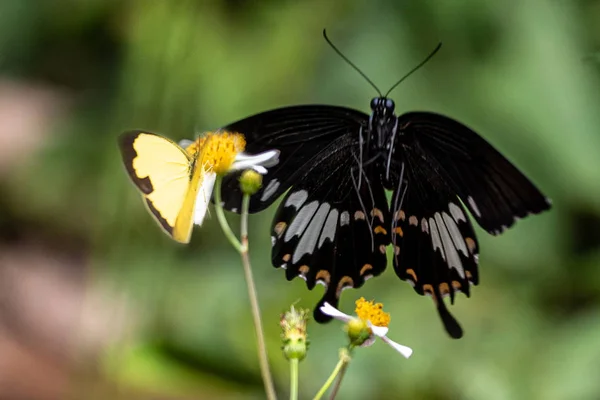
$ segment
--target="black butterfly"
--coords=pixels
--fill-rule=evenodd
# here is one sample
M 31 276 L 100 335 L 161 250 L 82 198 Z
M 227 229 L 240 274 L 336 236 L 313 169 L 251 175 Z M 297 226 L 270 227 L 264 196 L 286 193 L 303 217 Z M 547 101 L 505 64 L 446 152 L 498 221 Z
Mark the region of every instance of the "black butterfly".
M 451 304 L 458 290 L 469 296 L 471 284 L 478 285 L 478 242 L 465 206 L 483 229 L 494 235 L 513 225 L 517 219 L 549 209 L 550 201 L 516 168 L 488 143 L 468 127 L 445 116 L 428 112 L 410 112 L 396 116 L 394 101 L 381 94 L 371 101 L 371 115 L 348 108 L 324 105 L 305 105 L 282 108 L 257 114 L 226 126 L 221 129 L 245 134 L 247 144 L 246 151 L 252 155 L 272 148 L 280 150 L 279 161 L 264 177 L 262 189 L 251 198 L 250 212 L 257 212 L 266 208 L 288 190 L 278 209 L 272 225 L 272 264 L 285 269 L 288 281 L 298 276 L 305 279 L 310 290 L 319 282 L 325 286 L 325 293 L 314 313 L 315 321 L 326 322 L 331 318 L 318 311 L 324 301 L 336 306 L 343 289 L 361 287 L 368 278 L 381 274 L 387 266 L 386 247 L 392 243 L 394 270 L 400 279 L 408 281 L 419 295 L 431 295 L 447 331 L 455 339 L 463 335 L 461 327 L 446 308 L 443 298 L 450 295 Z M 224 208 L 238 213 L 242 196 L 238 184 L 238 173 L 226 177 L 223 184 Z M 394 192 L 389 205 L 384 190 Z M 399 83 L 428 60 L 435 52 L 397 83 Z

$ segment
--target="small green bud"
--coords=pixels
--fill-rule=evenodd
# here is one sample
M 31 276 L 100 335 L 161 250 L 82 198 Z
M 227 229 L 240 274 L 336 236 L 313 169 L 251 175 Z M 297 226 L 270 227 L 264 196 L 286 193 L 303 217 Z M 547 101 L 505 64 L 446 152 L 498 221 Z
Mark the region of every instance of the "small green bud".
M 296 309 L 292 304 L 290 311 L 285 312 L 281 317 L 280 321 L 280 325 L 282 329 L 282 338 L 283 344 L 282 348 L 284 355 L 288 360 L 293 359 L 303 360 L 305 358 L 309 343 L 307 336 L 306 328 L 309 312 L 309 310 L 301 309 Z
M 349 340 L 351 345 L 357 347 L 361 346 L 367 342 L 372 336 L 372 332 L 366 321 L 360 319 L 354 318 L 347 323 L 345 329 L 348 335 Z
M 252 195 L 256 193 L 260 189 L 262 185 L 262 175 L 257 172 L 253 170 L 245 170 L 242 174 L 239 179 L 241 189 L 244 194 L 248 195 Z

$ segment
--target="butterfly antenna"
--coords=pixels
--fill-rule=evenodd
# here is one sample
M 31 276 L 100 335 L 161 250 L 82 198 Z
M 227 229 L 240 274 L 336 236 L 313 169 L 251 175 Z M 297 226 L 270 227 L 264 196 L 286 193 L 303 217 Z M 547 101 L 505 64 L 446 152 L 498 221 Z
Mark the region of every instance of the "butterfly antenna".
M 420 63 L 410 71 L 406 74 L 397 82 L 393 85 L 383 97 L 387 97 L 393 90 L 407 78 L 419 69 L 424 65 L 438 52 L 442 45 L 441 41 L 432 52 Z
M 376 90 L 380 97 L 383 97 L 381 92 L 373 82 L 353 63 L 334 45 L 328 37 L 325 29 L 324 28 L 323 33 L 324 38 L 331 48 L 355 70 Z

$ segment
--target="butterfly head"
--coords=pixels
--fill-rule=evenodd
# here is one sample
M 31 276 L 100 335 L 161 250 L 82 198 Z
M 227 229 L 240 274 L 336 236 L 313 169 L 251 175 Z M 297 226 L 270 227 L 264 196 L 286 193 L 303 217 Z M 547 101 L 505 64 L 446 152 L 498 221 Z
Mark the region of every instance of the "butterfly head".
M 372 111 L 375 116 L 384 117 L 390 117 L 394 115 L 395 105 L 394 100 L 384 97 L 376 97 L 371 100 L 370 106 Z
M 394 125 L 396 118 L 394 111 L 395 111 L 395 104 L 393 100 L 386 97 L 376 97 L 371 100 L 371 104 L 370 104 L 372 112 L 371 117 L 371 128 L 383 127 L 384 126 Z
M 369 122 L 369 130 L 373 140 L 374 151 L 379 151 L 383 149 L 386 143 L 395 130 L 395 127 L 397 123 L 397 118 L 394 112 L 395 108 L 394 101 L 386 97 L 380 96 L 382 97 L 376 97 L 371 100 L 371 105 L 372 113 Z

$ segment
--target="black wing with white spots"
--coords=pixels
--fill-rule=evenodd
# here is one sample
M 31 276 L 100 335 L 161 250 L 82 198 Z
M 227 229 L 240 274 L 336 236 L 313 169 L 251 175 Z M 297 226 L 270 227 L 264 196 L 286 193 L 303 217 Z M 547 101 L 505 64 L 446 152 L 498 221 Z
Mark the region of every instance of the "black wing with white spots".
M 249 155 L 275 149 L 280 151 L 278 164 L 268 169 L 268 173 L 263 178 L 262 188 L 250 199 L 250 213 L 261 211 L 269 206 L 293 184 L 314 168 L 321 158 L 328 155 L 321 151 L 326 148 L 339 137 L 346 135 L 356 138 L 359 131 L 368 123 L 368 115 L 358 111 L 342 107 L 318 105 L 306 105 L 281 108 L 258 114 L 227 125 L 221 129 L 243 134 L 247 142 L 246 151 Z M 223 193 L 224 209 L 239 213 L 242 196 L 239 186 L 239 173 L 232 173 L 223 179 Z
M 307 287 L 312 290 L 318 282 L 326 287 L 324 296 L 315 309 L 314 316 L 318 322 L 327 322 L 330 318 L 320 312 L 319 308 L 325 301 L 337 307 L 341 291 L 346 288 L 362 286 L 367 278 L 381 274 L 386 267 L 386 246 L 391 242 L 388 228 L 390 219 L 386 196 L 380 179 L 373 179 L 370 170 L 359 168 L 354 156 L 357 142 L 349 137 L 343 137 L 331 144 L 327 150 L 328 157 L 319 158 L 312 171 L 292 187 L 281 203 L 274 219 L 272 231 L 273 250 L 272 261 L 274 266 L 285 268 L 288 281 L 298 276 L 306 280 Z
M 531 214 L 536 214 L 550 208 L 550 200 L 543 195 L 530 180 L 484 139 L 463 124 L 442 115 L 425 112 L 409 112 L 398 117 L 398 129 L 404 137 L 402 143 L 410 143 L 422 157 L 415 166 L 426 164 L 432 166 L 448 185 L 462 200 L 481 227 L 491 234 L 498 234 L 514 224 L 516 220 Z
M 457 291 L 470 295 L 470 286 L 478 283 L 478 243 L 465 206 L 486 231 L 495 234 L 512 225 L 517 218 L 549 209 L 549 202 L 529 180 L 487 142 L 462 124 L 437 114 L 417 112 L 395 117 L 393 101 L 384 97 L 372 100 L 372 116 L 343 107 L 323 106 L 301 106 L 284 108 L 255 115 L 222 128 L 244 134 L 247 142 L 246 153 L 253 154 L 275 149 L 280 151 L 278 164 L 269 168 L 260 191 L 251 198 L 250 211 L 257 212 L 266 208 L 288 190 L 277 211 L 272 228 L 272 264 L 285 269 L 288 281 L 298 276 L 305 279 L 310 290 L 320 283 L 326 287 L 325 294 L 315 310 L 315 320 L 323 323 L 331 318 L 320 313 L 319 307 L 324 301 L 336 306 L 343 288 L 362 286 L 367 278 L 381 274 L 386 266 L 386 245 L 394 244 L 394 270 L 400 278 L 412 283 L 417 293 L 431 295 L 446 329 L 453 338 L 462 337 L 462 330 L 443 302 L 447 295 L 453 303 Z M 224 177 L 223 194 L 224 208 L 239 213 L 242 196 L 238 182 L 239 173 Z M 384 188 L 394 191 L 390 207 L 387 202 Z
M 460 338 L 463 334 L 461 327 L 445 306 L 444 298 L 449 296 L 453 305 L 456 292 L 461 291 L 468 297 L 470 293 L 470 284 L 478 284 L 478 244 L 473 227 L 459 199 L 447 189 L 446 185 L 427 168 L 422 166 L 414 167 L 407 160 L 405 180 L 395 191 L 392 198 L 392 222 L 391 237 L 393 248 L 393 263 L 395 272 L 401 279 L 409 282 L 418 294 L 431 296 L 446 329 L 451 337 Z

